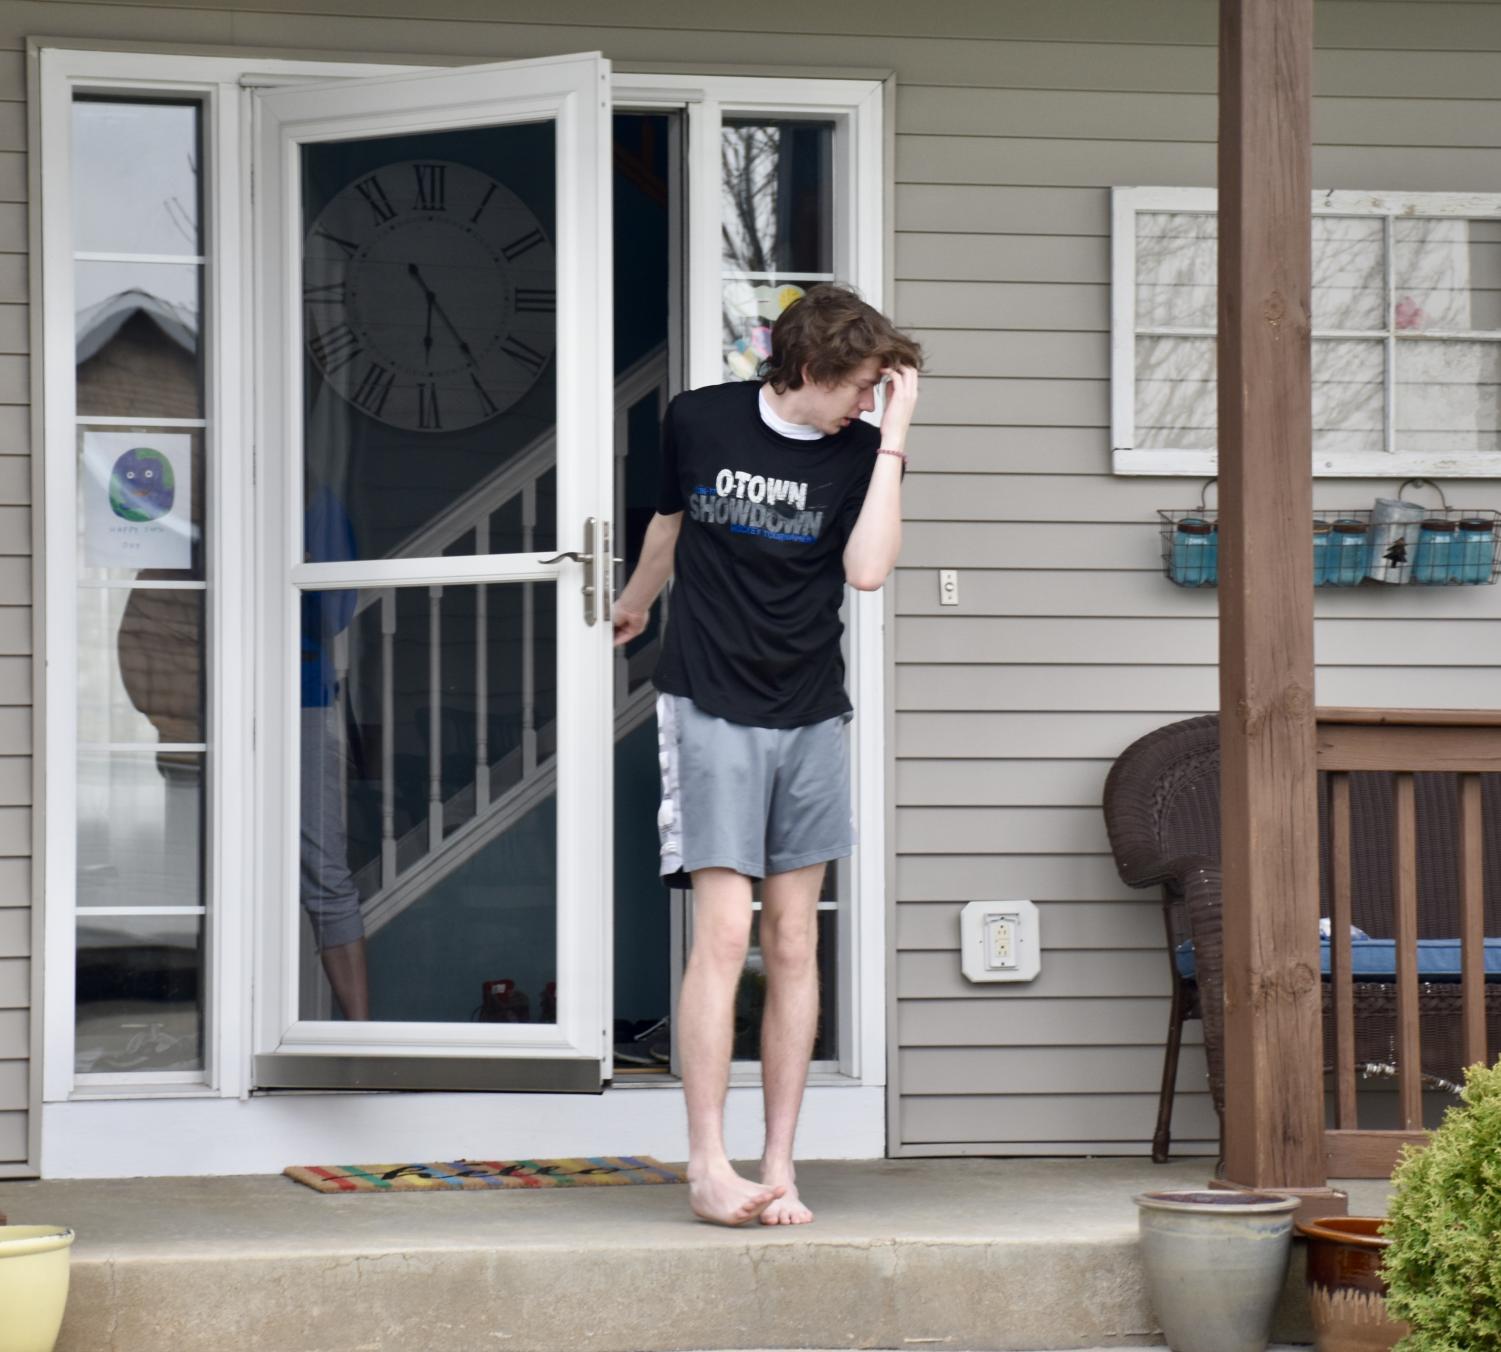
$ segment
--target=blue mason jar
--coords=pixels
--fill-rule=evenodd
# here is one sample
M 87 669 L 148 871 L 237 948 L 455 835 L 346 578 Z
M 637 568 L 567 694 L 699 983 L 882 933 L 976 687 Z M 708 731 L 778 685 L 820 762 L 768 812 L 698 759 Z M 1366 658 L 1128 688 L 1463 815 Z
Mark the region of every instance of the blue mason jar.
M 1329 561 L 1325 585 L 1342 586 L 1357 586 L 1365 576 L 1368 557 L 1369 530 L 1366 523 L 1351 519 L 1341 519 L 1333 523 L 1331 530 Z
M 1324 521 L 1316 520 L 1312 523 L 1313 531 L 1313 583 L 1315 587 L 1327 584 L 1331 552 L 1331 525 Z
M 1415 554 L 1412 581 L 1421 585 L 1443 585 L 1454 579 L 1457 528 L 1456 523 L 1441 519 L 1425 519 L 1421 524 Z
M 1451 574 L 1455 582 L 1471 585 L 1488 584 L 1492 579 L 1496 548 L 1495 528 L 1492 521 L 1480 518 L 1467 518 L 1460 520 L 1453 548 Z
M 1217 531 L 1214 524 L 1202 518 L 1184 518 L 1177 523 L 1173 533 L 1171 556 L 1171 578 L 1177 585 L 1192 587 L 1213 586 L 1217 580 Z

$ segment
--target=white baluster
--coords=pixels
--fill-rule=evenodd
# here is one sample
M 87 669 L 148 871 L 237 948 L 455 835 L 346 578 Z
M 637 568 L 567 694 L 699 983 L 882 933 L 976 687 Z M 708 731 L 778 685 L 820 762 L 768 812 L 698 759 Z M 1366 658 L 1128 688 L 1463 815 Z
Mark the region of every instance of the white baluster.
M 476 715 L 475 817 L 481 815 L 490 802 L 490 764 L 488 732 L 488 588 L 484 584 L 477 586 L 476 605 Z M 481 555 L 489 553 L 489 518 L 483 518 L 476 527 L 476 552 Z
M 428 824 L 429 850 L 434 853 L 441 847 L 443 836 L 442 763 L 441 612 L 442 586 L 429 587 L 429 643 L 430 651 L 429 674 L 430 698 L 429 729 L 429 809 Z
M 395 884 L 397 870 L 397 855 L 394 822 L 395 818 L 394 753 L 395 728 L 394 693 L 394 639 L 396 627 L 395 589 L 387 588 L 381 592 L 381 657 L 382 687 L 381 704 L 382 734 L 381 738 L 382 826 L 381 864 L 382 890 Z

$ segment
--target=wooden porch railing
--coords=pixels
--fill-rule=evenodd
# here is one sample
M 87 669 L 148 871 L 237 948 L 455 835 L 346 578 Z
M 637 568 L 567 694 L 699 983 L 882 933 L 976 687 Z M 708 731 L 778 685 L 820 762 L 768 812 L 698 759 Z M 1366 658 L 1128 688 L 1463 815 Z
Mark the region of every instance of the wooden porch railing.
M 1320 709 L 1317 714 L 1317 768 L 1330 776 L 1330 980 L 1334 1030 L 1335 1126 L 1325 1134 L 1330 1177 L 1387 1177 L 1404 1142 L 1424 1142 L 1421 1062 L 1421 987 L 1418 963 L 1418 845 L 1414 773 L 1445 772 L 1458 774 L 1462 1048 L 1465 1064 L 1488 1061 L 1487 1039 L 1481 773 L 1501 772 L 1501 711 Z M 1352 881 L 1350 773 L 1365 771 L 1391 772 L 1394 776 L 1393 882 L 1396 1004 L 1395 1056 L 1400 1127 L 1396 1130 L 1363 1130 L 1358 1126 L 1356 1106 L 1355 993 L 1351 945 Z

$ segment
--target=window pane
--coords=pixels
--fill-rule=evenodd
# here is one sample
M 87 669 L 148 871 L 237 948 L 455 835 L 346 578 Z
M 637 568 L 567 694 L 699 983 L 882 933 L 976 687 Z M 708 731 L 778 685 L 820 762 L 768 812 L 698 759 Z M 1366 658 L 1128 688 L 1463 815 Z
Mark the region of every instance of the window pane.
M 830 274 L 832 267 L 833 124 L 828 122 L 762 121 L 726 119 L 721 133 L 724 270 L 761 274 L 790 272 Z
M 203 417 L 201 348 L 199 338 L 202 270 L 199 266 L 85 261 L 75 264 L 77 407 L 79 414 L 116 417 L 195 418 Z
M 1217 419 L 1216 348 L 1213 338 L 1138 337 L 1136 341 L 1136 414 L 1135 445 L 1140 448 L 1204 449 L 1215 446 Z
M 305 498 L 309 515 L 308 556 L 315 561 L 441 556 L 482 510 L 493 510 L 554 463 L 557 415 L 557 245 L 569 222 L 558 214 L 556 124 L 538 121 L 419 135 L 344 140 L 304 145 L 301 151 Z M 320 533 L 310 529 L 321 500 L 333 510 Z
M 1217 219 L 1213 214 L 1141 212 L 1136 217 L 1136 323 L 1138 327 L 1215 328 L 1217 321 L 1216 283 Z
M 201 590 L 103 587 L 78 589 L 78 735 L 81 743 L 201 743 L 204 739 L 203 638 L 205 592 Z
M 1427 341 L 1399 341 L 1397 348 L 1397 381 L 1396 402 L 1398 447 L 1402 449 L 1447 454 L 1501 451 L 1501 400 L 1501 342 Z
M 1394 326 L 1399 332 L 1457 331 L 1501 331 L 1501 221 L 1410 218 L 1393 222 L 1394 256 Z
M 84 748 L 78 764 L 78 906 L 198 906 L 202 904 L 203 866 L 203 754 L 190 752 L 123 752 Z
M 770 331 L 778 316 L 814 282 L 833 279 L 833 123 L 727 119 L 721 133 L 723 234 L 722 240 L 724 378 L 732 380 L 753 379 L 770 351 Z
M 1314 216 L 1312 223 L 1312 320 L 1315 330 L 1362 330 L 1383 331 L 1385 327 L 1385 276 L 1383 220 L 1376 218 Z
M 1385 450 L 1385 346 L 1382 340 L 1360 341 L 1314 339 L 1312 347 L 1312 379 L 1313 449 L 1316 454 Z
M 760 1061 L 760 1035 L 767 991 L 765 962 L 760 946 L 761 911 L 754 914 L 746 964 L 737 993 L 734 1014 L 734 1038 L 732 1059 L 742 1061 Z M 838 1058 L 837 1015 L 839 1004 L 837 949 L 838 911 L 821 909 L 818 914 L 818 962 L 820 989 L 819 1017 L 812 1055 L 813 1061 L 832 1061 Z
M 805 287 L 792 283 L 774 284 L 770 282 L 740 279 L 729 279 L 724 282 L 723 317 L 725 355 L 725 380 L 748 380 L 756 378 L 760 364 L 770 355 L 770 334 L 776 319 L 790 304 L 804 294 Z
M 171 255 L 201 255 L 199 105 L 80 99 L 73 104 L 73 189 L 74 245 L 75 251 Z
M 80 1073 L 101 1073 L 202 1070 L 203 1066 L 202 916 L 101 916 L 82 919 L 79 927 L 76 967 L 76 1024 L 75 1069 Z
M 307 1019 L 367 1016 L 391 1021 L 552 1023 L 557 1021 L 556 753 L 559 721 L 556 655 L 557 584 L 537 582 L 500 585 L 343 590 L 303 593 L 299 759 L 301 768 L 301 1015 Z M 353 973 L 340 954 L 366 941 L 366 973 Z

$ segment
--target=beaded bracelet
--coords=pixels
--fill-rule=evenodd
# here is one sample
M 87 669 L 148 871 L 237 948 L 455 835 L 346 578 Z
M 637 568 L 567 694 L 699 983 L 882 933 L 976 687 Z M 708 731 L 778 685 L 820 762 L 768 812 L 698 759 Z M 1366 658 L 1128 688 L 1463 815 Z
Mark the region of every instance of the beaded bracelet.
M 878 451 L 877 455 L 892 455 L 900 458 L 905 469 L 908 462 L 908 456 L 906 452 L 899 449 L 882 447 Z

